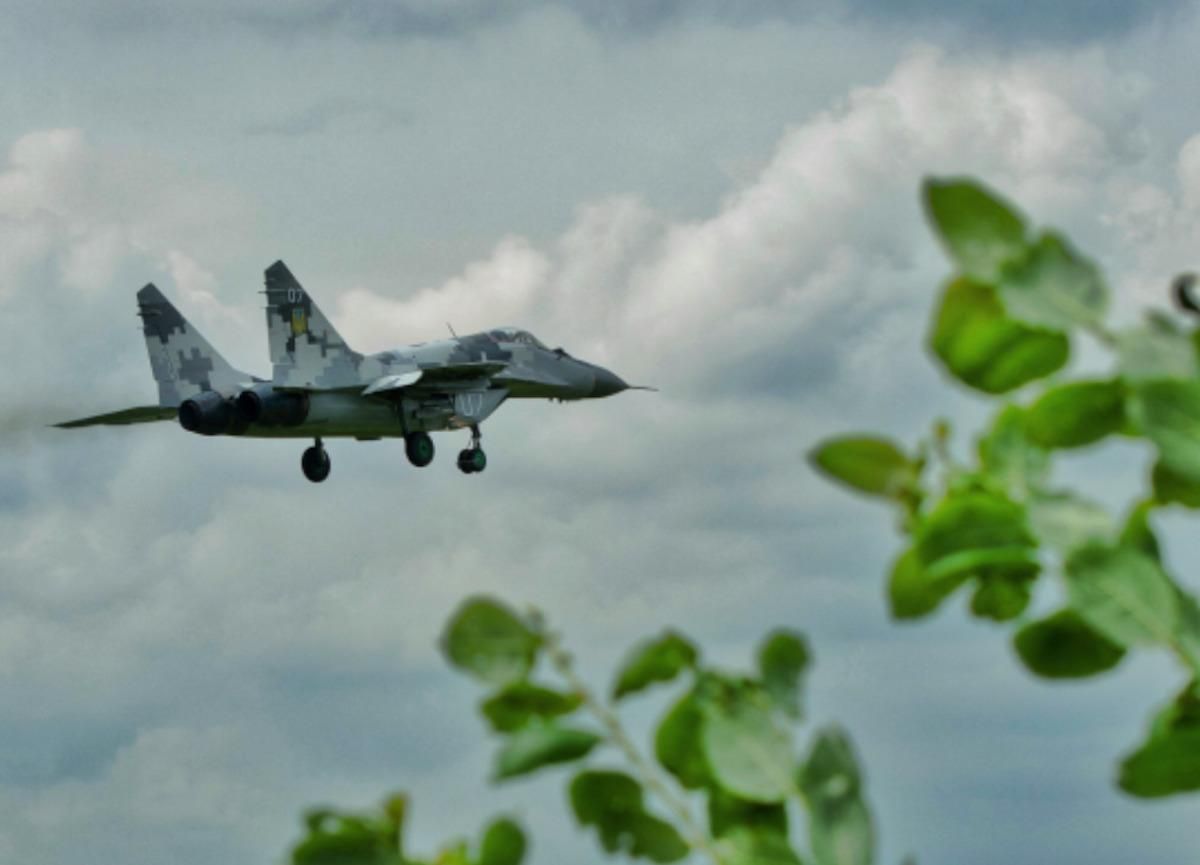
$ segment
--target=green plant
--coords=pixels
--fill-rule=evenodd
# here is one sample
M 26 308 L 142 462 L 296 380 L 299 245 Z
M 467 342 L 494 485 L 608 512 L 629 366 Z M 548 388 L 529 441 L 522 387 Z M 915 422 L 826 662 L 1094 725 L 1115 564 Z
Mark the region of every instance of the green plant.
M 799 759 L 793 745 L 794 728 L 802 718 L 802 683 L 809 664 L 809 651 L 802 637 L 786 630 L 773 633 L 759 647 L 755 674 L 730 674 L 703 664 L 697 647 L 673 630 L 635 646 L 618 670 L 607 701 L 583 683 L 559 637 L 536 612 L 522 616 L 492 600 L 477 597 L 464 603 L 448 623 L 441 645 L 451 663 L 494 689 L 481 705 L 482 714 L 503 741 L 495 760 L 495 780 L 503 781 L 559 764 L 578 763 L 606 748 L 610 761 L 575 769 L 567 792 L 578 825 L 593 832 L 604 851 L 657 862 L 678 862 L 694 852 L 718 865 L 784 865 L 802 862 L 793 845 L 787 803 L 795 800 L 806 808 L 813 859 L 824 865 L 866 865 L 872 860 L 873 828 L 862 794 L 862 775 L 848 738 L 838 727 L 817 731 L 806 759 Z M 616 705 L 654 686 L 683 678 L 684 687 L 656 728 L 652 759 L 641 751 L 618 717 Z M 707 820 L 697 819 L 691 812 L 698 798 L 706 804 Z M 554 679 L 534 681 L 540 658 Z
M 969 592 L 974 616 L 1016 624 L 1013 639 L 1017 656 L 1035 675 L 1057 679 L 1092 676 L 1112 669 L 1134 648 L 1160 648 L 1173 654 L 1190 682 L 1152 721 L 1146 741 L 1123 759 L 1117 779 L 1122 790 L 1151 798 L 1200 788 L 1200 605 L 1168 574 L 1152 524 L 1156 510 L 1169 505 L 1200 508 L 1200 332 L 1163 312 L 1151 312 L 1136 326 L 1114 329 L 1106 322 L 1109 291 L 1098 269 L 1053 230 L 1034 234 L 1023 215 L 982 186 L 968 179 L 932 179 L 923 185 L 926 214 L 956 269 L 941 294 L 929 334 L 928 348 L 950 377 L 989 397 L 1018 394 L 1002 401 L 968 462 L 953 456 L 948 423 L 936 422 L 932 435 L 910 451 L 879 435 L 851 435 L 822 442 L 810 454 L 812 464 L 831 479 L 895 505 L 907 544 L 892 566 L 886 593 L 896 619 L 921 619 L 956 593 Z M 1145 440 L 1155 456 L 1145 491 L 1134 498 L 1121 520 L 1077 491 L 1054 486 L 1051 471 L 1055 455 L 1117 438 Z M 1074 344 L 1090 339 L 1112 358 L 1103 373 L 1073 378 L 1062 374 Z M 1044 573 L 1060 576 L 1066 603 L 1055 613 L 1031 620 L 1027 614 L 1035 585 Z M 1177 290 L 1183 306 L 1190 305 L 1186 282 Z
M 487 826 L 474 853 L 466 841 L 458 840 L 450 843 L 431 859 L 410 857 L 404 850 L 404 825 L 409 805 L 407 795 L 397 794 L 387 799 L 376 813 L 354 814 L 324 809 L 312 809 L 304 817 L 306 833 L 293 849 L 291 859 L 294 865 L 521 865 L 527 845 L 524 833 L 516 823 L 506 818 L 497 819 Z
M 464 602 L 448 622 L 440 644 L 449 662 L 492 689 L 480 705 L 481 714 L 502 742 L 495 759 L 492 781 L 503 782 L 555 767 L 575 765 L 566 794 L 577 824 L 593 834 L 604 852 L 669 864 L 695 854 L 717 865 L 869 865 L 874 859 L 874 828 L 863 794 L 863 776 L 848 735 L 836 726 L 815 731 L 806 758 L 798 757 L 793 739 L 803 716 L 803 684 L 811 658 L 802 636 L 782 630 L 771 633 L 760 645 L 753 674 L 733 674 L 702 664 L 699 650 L 685 637 L 671 630 L 635 646 L 618 670 L 607 700 L 581 680 L 560 638 L 535 610 L 523 615 L 494 600 L 478 596 Z M 432 860 L 407 859 L 402 842 L 406 797 L 396 796 L 377 814 L 346 814 L 317 809 L 306 818 L 307 833 L 291 854 L 295 865 L 520 865 L 525 851 L 524 833 L 508 819 L 492 823 L 474 855 L 465 842 L 454 842 Z M 616 705 L 651 688 L 680 679 L 685 682 L 653 733 L 653 759 L 642 752 L 618 716 Z M 807 814 L 807 836 L 812 855 L 804 860 L 797 852 L 788 805 L 796 802 Z M 601 765 L 590 761 L 593 755 L 607 753 L 612 759 Z M 692 814 L 697 803 L 705 806 L 705 820 Z

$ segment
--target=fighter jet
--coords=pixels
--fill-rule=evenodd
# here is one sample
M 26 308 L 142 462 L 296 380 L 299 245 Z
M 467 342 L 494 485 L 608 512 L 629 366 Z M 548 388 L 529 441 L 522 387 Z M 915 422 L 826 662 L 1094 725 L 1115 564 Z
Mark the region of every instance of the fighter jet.
M 420 468 L 432 463 L 435 448 L 429 432 L 460 429 L 470 430 L 469 445 L 458 454 L 457 467 L 467 475 L 484 471 L 488 461 L 481 444 L 480 424 L 509 399 L 538 398 L 565 401 L 604 397 L 634 388 L 605 368 L 574 358 L 562 348 L 550 349 L 527 331 L 508 327 L 412 345 L 366 356 L 351 349 L 281 260 L 265 270 L 266 317 L 273 374 L 269 381 L 234 369 L 152 283 L 137 292 L 138 311 L 159 396 L 158 403 L 56 424 L 60 428 L 141 423 L 176 419 L 186 431 L 207 436 L 226 435 L 267 438 L 312 438 L 315 442 L 302 453 L 301 466 L 306 479 L 318 484 L 329 476 L 332 462 L 323 444 L 324 438 L 349 437 L 361 440 L 403 437 L 408 461 Z

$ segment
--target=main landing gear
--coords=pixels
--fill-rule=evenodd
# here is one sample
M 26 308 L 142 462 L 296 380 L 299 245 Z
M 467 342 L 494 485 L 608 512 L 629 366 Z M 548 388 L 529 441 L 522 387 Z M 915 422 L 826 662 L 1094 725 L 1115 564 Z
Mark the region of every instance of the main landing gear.
M 322 441 L 319 437 L 315 439 L 314 445 L 305 450 L 302 455 L 301 465 L 305 478 L 314 483 L 320 483 L 327 478 L 331 470 L 331 461 L 327 452 L 323 447 Z
M 487 463 L 486 455 L 481 446 L 481 434 L 478 426 L 474 424 L 471 428 L 472 435 L 469 446 L 458 454 L 457 463 L 458 468 L 465 474 L 478 473 L 485 470 Z
M 302 471 L 307 479 L 314 483 L 320 483 L 327 479 L 331 470 L 331 460 L 319 437 L 314 440 L 314 444 L 303 452 L 301 462 Z M 484 471 L 487 465 L 486 455 L 481 446 L 481 435 L 477 425 L 471 427 L 471 439 L 468 447 L 458 454 L 457 463 L 458 469 L 467 475 Z M 416 432 L 405 435 L 405 449 L 407 457 L 414 466 L 421 467 L 429 466 L 434 457 L 434 444 L 427 432 Z
M 427 432 L 414 432 L 405 435 L 405 449 L 407 458 L 414 466 L 421 467 L 428 466 L 433 460 L 435 451 L 434 444 Z

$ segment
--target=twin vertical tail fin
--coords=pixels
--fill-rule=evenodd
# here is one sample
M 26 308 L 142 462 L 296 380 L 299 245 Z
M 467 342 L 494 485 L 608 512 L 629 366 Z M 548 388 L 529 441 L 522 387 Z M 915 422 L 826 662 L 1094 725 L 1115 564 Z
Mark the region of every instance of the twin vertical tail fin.
M 141 318 L 152 371 L 158 386 L 160 407 L 177 407 L 184 401 L 205 391 L 214 391 L 229 396 L 253 378 L 233 368 L 153 284 L 148 284 L 137 293 L 138 314 Z
M 273 367 L 273 378 L 275 386 L 313 389 L 333 389 L 361 385 L 360 367 L 364 357 L 350 348 L 282 261 L 278 261 L 265 271 L 266 312 L 269 346 Z

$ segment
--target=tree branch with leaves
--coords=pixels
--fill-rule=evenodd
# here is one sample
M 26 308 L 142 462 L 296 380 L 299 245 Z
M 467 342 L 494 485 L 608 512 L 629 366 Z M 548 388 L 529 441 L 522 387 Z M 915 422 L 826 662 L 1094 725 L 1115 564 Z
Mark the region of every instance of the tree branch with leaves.
M 965 465 L 952 458 L 946 422 L 910 451 L 880 435 L 850 435 L 823 441 L 809 456 L 817 470 L 854 490 L 893 503 L 906 544 L 891 568 L 887 591 L 892 614 L 897 620 L 926 617 L 954 593 L 970 592 L 970 611 L 977 617 L 1017 624 L 1012 637 L 1018 658 L 1036 675 L 1054 679 L 1083 678 L 1111 670 L 1134 648 L 1159 648 L 1172 653 L 1189 682 L 1154 718 L 1146 741 L 1122 761 L 1117 781 L 1123 790 L 1140 797 L 1166 796 L 1200 788 L 1200 605 L 1167 571 L 1152 524 L 1157 510 L 1169 506 L 1200 507 L 1200 332 L 1191 323 L 1154 310 L 1138 325 L 1114 329 L 1108 322 L 1109 290 L 1097 267 L 1055 231 L 1034 232 L 1023 215 L 985 187 L 968 179 L 931 180 L 924 185 L 925 212 L 955 268 L 941 294 L 927 341 L 931 353 L 949 376 L 981 395 L 1004 398 Z M 1054 457 L 1117 438 L 1145 440 L 1155 454 L 1144 491 L 1136 493 L 1121 519 L 1079 492 L 1053 484 Z M 1109 368 L 1101 374 L 1071 379 L 1062 372 L 1080 338 L 1093 340 L 1110 353 Z M 1027 613 L 1035 586 L 1047 574 L 1060 578 L 1066 603 L 1047 617 L 1030 618 Z M 1182 306 L 1191 300 L 1186 279 L 1175 287 Z

